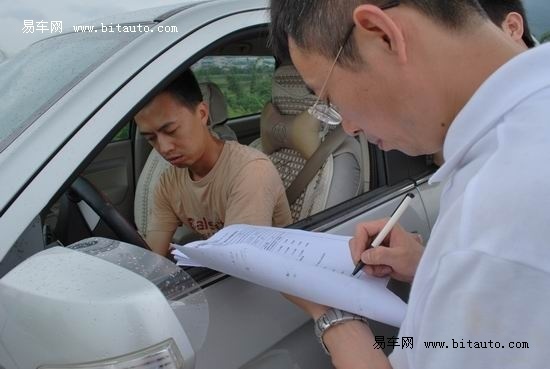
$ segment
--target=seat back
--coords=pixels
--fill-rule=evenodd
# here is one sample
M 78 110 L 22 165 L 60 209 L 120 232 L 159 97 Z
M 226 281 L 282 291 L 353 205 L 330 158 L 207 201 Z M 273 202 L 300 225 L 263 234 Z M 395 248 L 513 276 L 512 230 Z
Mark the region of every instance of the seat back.
M 322 143 L 331 128 L 307 114 L 307 109 L 316 102 L 316 97 L 310 93 L 298 72 L 292 65 L 278 67 L 274 74 L 272 101 L 265 106 L 261 118 L 261 137 L 250 145 L 268 154 L 279 172 L 284 184 L 287 189 L 303 168 L 306 162 Z M 364 168 L 361 148 L 358 139 L 349 136 L 327 159 L 319 171 L 296 200 L 290 204 L 293 220 L 297 221 L 346 200 L 354 197 L 363 191 Z
M 145 238 L 148 224 L 152 209 L 153 196 L 155 187 L 161 175 L 170 165 L 156 150 L 151 150 L 139 177 L 136 188 L 134 203 L 134 217 L 137 228 L 141 235 Z M 228 121 L 226 99 L 221 91 L 213 82 L 199 84 L 203 95 L 203 100 L 209 105 L 209 119 L 208 124 L 214 135 L 224 140 L 237 140 L 236 133 L 224 124 Z M 181 239 L 188 235 L 192 231 L 181 226 L 176 232 L 175 239 Z
M 209 105 L 209 126 L 216 136 L 223 140 L 237 140 L 237 137 L 234 131 L 226 125 L 228 118 L 227 102 L 225 97 L 222 92 L 216 84 L 211 82 L 204 83 L 200 83 L 200 87 L 203 95 L 203 100 Z

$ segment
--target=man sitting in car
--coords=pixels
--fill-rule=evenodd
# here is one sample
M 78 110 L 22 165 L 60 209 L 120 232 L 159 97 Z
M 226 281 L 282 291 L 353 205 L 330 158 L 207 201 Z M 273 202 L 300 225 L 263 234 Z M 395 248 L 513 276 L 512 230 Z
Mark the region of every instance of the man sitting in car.
M 146 240 L 152 250 L 162 255 L 168 255 L 170 242 L 178 226 L 184 223 L 206 239 L 226 225 L 240 223 L 258 225 L 285 226 L 291 223 L 291 215 L 283 184 L 276 169 L 267 156 L 256 150 L 232 141 L 222 141 L 213 135 L 208 126 L 209 108 L 204 102 L 197 80 L 191 71 L 187 70 L 143 107 L 134 118 L 141 133 L 161 156 L 172 165 L 162 173 L 155 190 L 151 219 L 147 226 Z

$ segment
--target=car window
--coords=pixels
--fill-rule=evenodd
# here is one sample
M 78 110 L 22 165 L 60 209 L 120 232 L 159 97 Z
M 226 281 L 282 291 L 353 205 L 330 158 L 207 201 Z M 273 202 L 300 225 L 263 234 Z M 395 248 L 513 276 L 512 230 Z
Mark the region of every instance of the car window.
M 14 57 L 0 64 L 0 114 L 2 121 L 0 128 L 0 152 L 6 147 L 22 132 L 59 99 L 94 69 L 111 55 L 120 49 L 122 45 L 139 36 L 141 33 L 129 33 L 118 32 L 114 33 L 74 33 L 57 36 L 35 43 Z
M 535 36 L 541 43 L 548 42 L 550 41 L 550 2 L 547 0 L 525 0 L 524 3 L 528 21 L 531 31 Z
M 244 57 L 222 56 L 209 56 L 202 59 L 193 66 L 192 69 L 200 83 L 209 82 L 215 83 L 219 87 L 226 97 L 228 109 L 228 118 L 235 118 L 260 113 L 264 107 L 265 103 L 271 100 L 271 89 L 272 77 L 275 66 L 275 59 L 271 56 L 248 56 Z
M 111 142 L 116 142 L 130 139 L 130 123 L 128 123 L 112 138 Z

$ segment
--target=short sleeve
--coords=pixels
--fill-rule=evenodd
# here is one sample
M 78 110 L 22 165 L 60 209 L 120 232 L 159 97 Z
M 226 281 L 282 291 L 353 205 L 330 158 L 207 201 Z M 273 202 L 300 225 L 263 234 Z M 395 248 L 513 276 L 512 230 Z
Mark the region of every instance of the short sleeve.
M 279 216 L 277 213 L 287 213 L 290 220 L 290 212 L 284 191 L 284 187 L 277 171 L 269 159 L 257 159 L 246 164 L 235 177 L 231 186 L 225 216 L 225 225 L 236 224 L 245 224 L 271 226 L 273 225 L 273 219 Z

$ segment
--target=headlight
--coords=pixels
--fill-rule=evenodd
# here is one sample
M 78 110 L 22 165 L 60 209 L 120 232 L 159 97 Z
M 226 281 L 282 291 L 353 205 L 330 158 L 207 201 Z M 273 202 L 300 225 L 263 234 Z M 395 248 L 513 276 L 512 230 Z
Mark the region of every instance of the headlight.
M 140 351 L 117 357 L 93 362 L 77 364 L 59 365 L 43 365 L 37 369 L 131 369 L 183 369 L 184 365 L 183 359 L 175 343 L 172 339 L 168 340 Z

